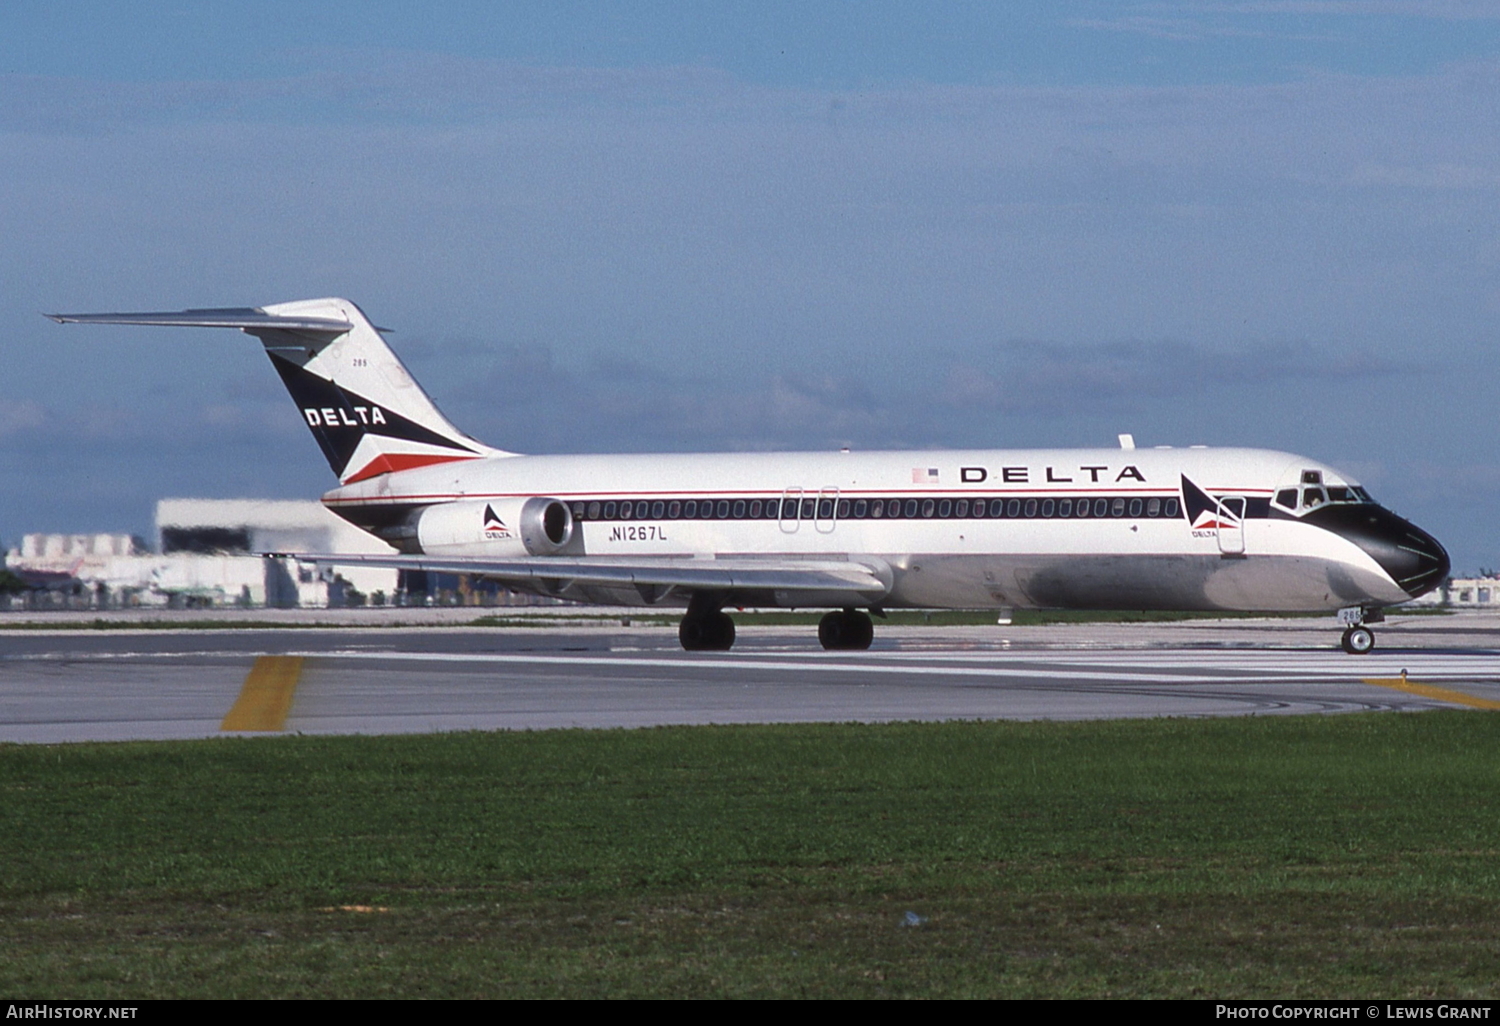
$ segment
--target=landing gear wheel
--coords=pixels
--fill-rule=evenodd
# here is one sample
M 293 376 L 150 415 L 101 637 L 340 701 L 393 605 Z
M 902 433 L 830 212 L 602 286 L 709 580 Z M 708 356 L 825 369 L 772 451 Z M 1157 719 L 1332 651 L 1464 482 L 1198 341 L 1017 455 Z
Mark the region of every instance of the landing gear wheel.
M 1346 629 L 1341 640 L 1341 646 L 1346 653 L 1353 655 L 1367 654 L 1374 649 L 1375 640 L 1373 632 L 1362 626 L 1357 626 Z
M 874 628 L 870 616 L 855 610 L 827 613 L 820 621 L 818 629 L 819 641 L 826 650 L 863 650 L 869 648 L 873 640 Z
M 684 650 L 691 651 L 726 651 L 732 648 L 736 634 L 734 622 L 729 615 L 720 611 L 684 617 L 679 628 L 679 639 Z
M 861 612 L 850 612 L 848 616 L 852 628 L 850 649 L 866 650 L 871 647 L 874 635 L 874 629 L 873 622 L 869 615 Z

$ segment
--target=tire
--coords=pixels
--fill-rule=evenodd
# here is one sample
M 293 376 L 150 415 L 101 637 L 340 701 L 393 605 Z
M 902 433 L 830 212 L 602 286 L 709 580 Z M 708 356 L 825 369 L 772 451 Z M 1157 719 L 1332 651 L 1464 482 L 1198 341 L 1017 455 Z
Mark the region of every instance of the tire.
M 715 612 L 696 616 L 685 616 L 679 627 L 679 639 L 684 651 L 726 651 L 732 648 L 736 634 L 734 622 L 727 613 Z
M 841 612 L 830 612 L 820 619 L 818 627 L 818 638 L 820 643 L 825 650 L 840 650 L 846 647 L 844 617 Z
M 850 626 L 848 647 L 852 650 L 866 650 L 870 648 L 874 637 L 874 627 L 872 619 L 866 614 L 862 612 L 853 612 L 846 615 Z
M 870 648 L 874 633 L 873 623 L 868 615 L 857 611 L 837 611 L 826 614 L 819 622 L 818 635 L 823 648 L 829 650 L 863 650 Z
M 704 650 L 706 640 L 705 636 L 704 621 L 703 617 L 684 617 L 680 624 L 679 631 L 679 638 L 682 648 L 687 651 L 697 651 Z
M 736 637 L 736 629 L 732 617 L 725 613 L 719 612 L 709 617 L 712 624 L 713 643 L 709 646 L 709 650 L 720 651 L 728 651 L 733 647 Z
M 1341 646 L 1346 653 L 1353 655 L 1364 655 L 1372 651 L 1375 645 L 1374 633 L 1363 626 L 1349 628 L 1344 633 L 1341 640 Z

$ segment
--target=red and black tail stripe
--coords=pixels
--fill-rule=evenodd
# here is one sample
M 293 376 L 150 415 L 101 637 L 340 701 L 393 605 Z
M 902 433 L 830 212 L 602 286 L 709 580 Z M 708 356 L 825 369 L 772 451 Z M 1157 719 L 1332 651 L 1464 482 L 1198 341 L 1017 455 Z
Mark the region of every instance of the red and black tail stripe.
M 307 370 L 273 352 L 268 352 L 273 364 L 301 412 L 335 474 L 342 477 L 362 439 L 370 434 L 454 450 L 453 460 L 480 454 L 479 450 L 465 443 L 436 432 Z M 370 473 L 360 472 L 363 477 L 443 460 L 404 454 L 385 454 L 370 465 L 388 463 Z

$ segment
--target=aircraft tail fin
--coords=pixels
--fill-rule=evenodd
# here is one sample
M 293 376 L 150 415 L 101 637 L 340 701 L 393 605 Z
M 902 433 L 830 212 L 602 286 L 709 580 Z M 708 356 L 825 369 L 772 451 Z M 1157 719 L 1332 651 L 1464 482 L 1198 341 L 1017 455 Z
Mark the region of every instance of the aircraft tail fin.
M 507 454 L 482 444 L 460 431 L 440 412 L 359 308 L 345 299 L 327 298 L 248 308 L 203 309 L 169 313 L 72 314 L 47 315 L 57 322 L 238 328 L 259 339 L 342 485 L 394 471 L 446 462 Z

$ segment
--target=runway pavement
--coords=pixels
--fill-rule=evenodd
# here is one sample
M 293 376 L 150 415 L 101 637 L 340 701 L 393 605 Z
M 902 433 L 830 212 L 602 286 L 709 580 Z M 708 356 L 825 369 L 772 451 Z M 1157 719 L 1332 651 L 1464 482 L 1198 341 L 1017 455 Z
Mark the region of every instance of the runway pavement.
M 56 630 L 0 630 L 0 741 L 38 743 L 96 740 L 196 738 L 236 732 L 375 733 L 766 722 L 927 720 L 963 718 L 1060 719 L 1318 713 L 1360 710 L 1500 709 L 1500 616 L 1477 614 L 1398 618 L 1378 629 L 1379 649 L 1371 656 L 1351 657 L 1339 651 L 1333 620 L 1243 620 L 1145 624 L 878 628 L 875 648 L 865 653 L 825 653 L 817 645 L 812 627 L 745 627 L 732 653 L 682 653 L 671 626 L 621 626 L 620 620 L 538 619 L 536 627 L 482 628 L 433 625 L 474 615 L 472 611 L 387 611 L 377 616 L 268 618 L 268 622 L 333 622 L 331 626 L 282 629 L 84 630 L 58 619 Z M 396 619 L 425 620 L 427 625 L 395 627 Z

